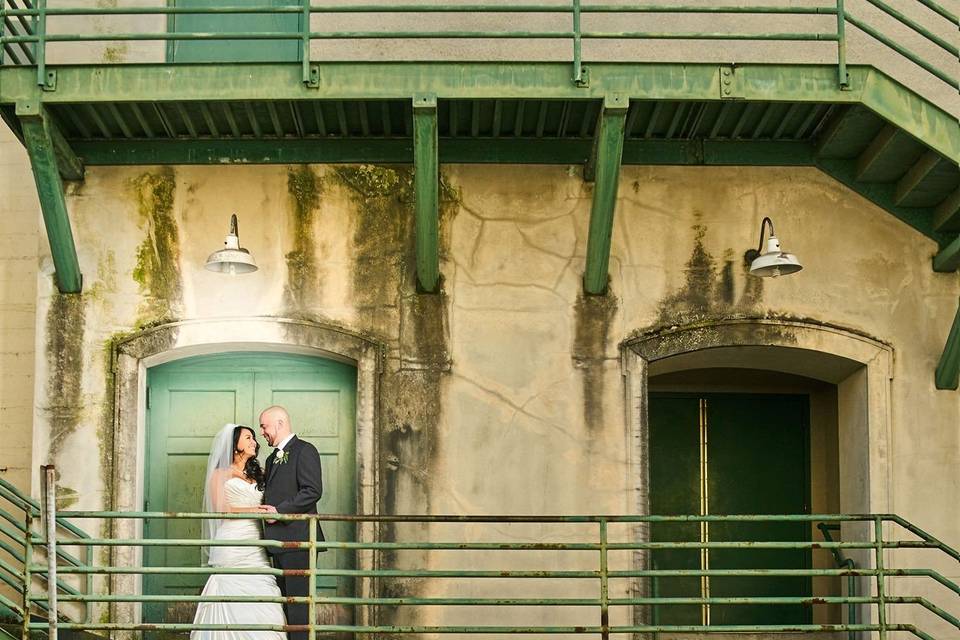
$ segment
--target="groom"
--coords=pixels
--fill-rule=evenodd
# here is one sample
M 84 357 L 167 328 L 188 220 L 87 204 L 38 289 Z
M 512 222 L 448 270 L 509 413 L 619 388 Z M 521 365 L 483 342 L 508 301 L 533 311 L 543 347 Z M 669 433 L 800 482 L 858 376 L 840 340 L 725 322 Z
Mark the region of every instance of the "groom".
M 318 513 L 317 503 L 322 494 L 321 465 L 319 454 L 313 445 L 297 438 L 292 432 L 289 414 L 282 406 L 272 406 L 262 412 L 259 419 L 261 433 L 269 445 L 276 448 L 266 461 L 266 481 L 261 512 L 292 514 Z M 309 541 L 308 521 L 268 521 L 264 525 L 264 539 L 284 541 Z M 304 549 L 269 548 L 275 567 L 284 570 L 309 569 L 309 552 Z M 288 575 L 277 578 L 280 589 L 284 597 L 309 595 L 309 577 Z M 308 625 L 308 605 L 304 603 L 284 604 L 288 625 Z M 308 633 L 304 631 L 289 633 L 290 640 L 306 640 Z M 317 527 L 317 541 L 324 541 L 322 531 Z

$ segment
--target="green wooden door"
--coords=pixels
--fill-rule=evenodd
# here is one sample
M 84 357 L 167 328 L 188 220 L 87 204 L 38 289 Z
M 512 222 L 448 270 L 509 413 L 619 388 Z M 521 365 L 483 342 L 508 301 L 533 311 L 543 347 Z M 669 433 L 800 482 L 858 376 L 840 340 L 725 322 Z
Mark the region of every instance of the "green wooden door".
M 182 63 L 215 62 L 288 62 L 301 60 L 301 40 L 289 39 L 199 40 L 168 40 L 167 61 Z M 168 31 L 183 33 L 297 33 L 301 23 L 301 13 L 255 14 L 197 14 L 181 13 L 171 15 L 168 22 Z M 280 6 L 292 4 L 283 0 L 173 0 L 172 5 L 178 7 L 209 7 Z
M 324 359 L 281 354 L 239 353 L 186 359 L 151 369 L 148 374 L 147 443 L 145 509 L 151 511 L 200 511 L 206 462 L 213 436 L 229 421 L 254 427 L 261 445 L 261 463 L 271 450 L 259 435 L 258 412 L 274 403 L 287 407 L 295 433 L 316 446 L 321 455 L 324 491 L 319 506 L 320 513 L 353 513 L 355 508 L 355 416 L 356 372 L 354 367 Z M 145 582 L 145 594 L 199 594 L 206 576 L 181 574 L 150 577 Z M 200 566 L 200 555 L 197 547 L 161 548 L 148 548 L 144 560 L 150 566 Z M 158 520 L 145 523 L 146 538 L 199 538 L 199 520 Z M 152 621 L 191 621 L 194 606 L 159 604 L 145 607 L 145 619 Z M 351 582 L 326 576 L 318 580 L 318 593 L 330 595 L 351 593 Z M 352 568 L 352 554 L 338 550 L 319 555 L 319 567 Z M 352 527 L 338 523 L 322 525 L 326 536 L 332 540 L 354 540 Z
M 806 396 L 723 394 L 651 394 L 649 408 L 650 486 L 651 513 L 661 515 L 809 514 L 808 400 Z M 803 577 L 683 577 L 659 579 L 655 589 L 663 597 L 810 596 L 810 579 Z M 702 552 L 695 550 L 656 550 L 651 557 L 657 569 L 802 569 L 810 567 L 809 550 L 713 550 Z M 651 529 L 652 541 L 810 541 L 810 523 L 741 523 L 656 523 Z M 657 606 L 657 621 L 664 624 L 796 624 L 810 621 L 810 609 L 795 605 L 716 605 L 708 606 Z

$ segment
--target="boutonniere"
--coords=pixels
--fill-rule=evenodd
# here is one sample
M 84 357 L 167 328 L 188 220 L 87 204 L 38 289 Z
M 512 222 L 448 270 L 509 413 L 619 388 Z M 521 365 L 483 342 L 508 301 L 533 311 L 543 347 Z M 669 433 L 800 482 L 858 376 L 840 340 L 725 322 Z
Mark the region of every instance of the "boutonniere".
M 276 464 L 283 464 L 287 462 L 289 458 L 289 452 L 285 450 L 282 450 L 277 453 L 276 458 Z

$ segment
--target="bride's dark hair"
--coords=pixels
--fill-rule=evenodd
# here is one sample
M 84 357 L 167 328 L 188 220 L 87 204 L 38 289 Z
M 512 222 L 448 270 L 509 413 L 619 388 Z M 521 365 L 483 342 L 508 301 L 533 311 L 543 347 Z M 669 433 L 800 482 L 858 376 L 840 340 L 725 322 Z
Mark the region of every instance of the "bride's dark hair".
M 237 445 L 243 429 L 249 431 L 253 437 L 256 447 L 254 455 L 247 460 L 244 467 L 244 474 L 249 478 L 255 480 L 257 489 L 263 491 L 265 483 L 265 475 L 257 458 L 260 447 L 253 430 L 249 427 L 243 425 L 239 425 L 234 429 L 232 438 L 234 454 L 238 453 Z

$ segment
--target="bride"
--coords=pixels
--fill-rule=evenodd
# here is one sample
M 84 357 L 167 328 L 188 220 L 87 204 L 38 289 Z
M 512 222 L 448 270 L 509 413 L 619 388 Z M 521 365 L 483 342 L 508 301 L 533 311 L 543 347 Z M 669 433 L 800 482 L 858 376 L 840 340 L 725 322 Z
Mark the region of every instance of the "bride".
M 208 459 L 203 507 L 204 512 L 258 513 L 264 485 L 264 474 L 256 457 L 259 447 L 252 428 L 235 424 L 226 424 L 215 437 Z M 199 604 L 193 624 L 256 624 L 285 625 L 285 620 L 281 604 L 268 602 L 204 602 Z M 202 593 L 203 596 L 253 596 L 280 597 L 281 593 L 274 576 L 249 574 L 210 574 Z M 221 546 L 203 548 L 204 563 L 212 567 L 237 568 L 270 568 L 265 549 L 254 546 Z M 252 519 L 216 519 L 203 521 L 202 534 L 204 539 L 235 540 L 260 540 L 260 522 Z M 195 630 L 191 632 L 191 640 L 286 640 L 286 633 L 274 631 L 230 630 Z

